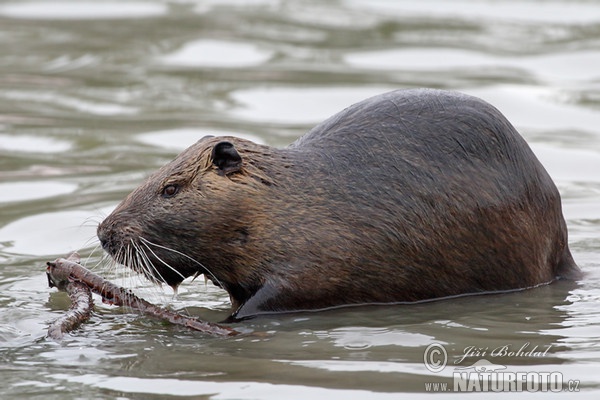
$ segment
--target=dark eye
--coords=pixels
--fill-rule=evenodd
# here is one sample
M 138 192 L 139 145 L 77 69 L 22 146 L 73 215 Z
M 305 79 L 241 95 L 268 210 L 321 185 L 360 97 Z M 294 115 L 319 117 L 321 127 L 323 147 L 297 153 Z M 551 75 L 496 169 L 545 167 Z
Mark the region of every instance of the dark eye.
M 169 184 L 164 187 L 162 191 L 162 197 L 167 198 L 169 198 L 175 196 L 179 191 L 179 185 L 175 184 Z

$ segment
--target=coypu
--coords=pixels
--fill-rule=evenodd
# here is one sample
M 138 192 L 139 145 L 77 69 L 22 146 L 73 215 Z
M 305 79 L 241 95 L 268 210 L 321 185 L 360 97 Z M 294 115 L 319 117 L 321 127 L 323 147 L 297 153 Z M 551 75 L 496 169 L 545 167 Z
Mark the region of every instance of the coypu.
M 98 235 L 104 249 L 115 259 L 157 282 L 164 282 L 176 288 L 184 278 L 202 273 L 229 293 L 232 304 L 231 321 L 266 313 L 325 309 L 342 305 L 411 302 L 450 296 L 528 288 L 560 278 L 576 279 L 581 274 L 568 249 L 566 228 L 558 190 L 525 141 L 498 110 L 478 98 L 447 91 L 422 89 L 393 91 L 356 103 L 325 121 L 284 149 L 275 148 L 232 137 L 204 137 L 148 178 L 99 225 Z

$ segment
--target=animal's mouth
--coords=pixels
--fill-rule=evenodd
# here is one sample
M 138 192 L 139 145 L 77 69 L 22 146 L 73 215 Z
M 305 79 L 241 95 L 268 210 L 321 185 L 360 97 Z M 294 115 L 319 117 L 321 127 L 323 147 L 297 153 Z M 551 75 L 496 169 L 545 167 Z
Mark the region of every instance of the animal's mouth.
M 155 239 L 148 239 L 138 233 L 133 234 L 121 231 L 108 233 L 101 224 L 98 231 L 98 237 L 103 248 L 113 261 L 129 268 L 135 272 L 142 275 L 155 284 L 166 284 L 176 290 L 183 280 L 191 276 L 197 277 L 202 274 L 216 286 L 224 288 L 223 284 L 200 262 L 194 258 L 176 249 L 160 243 Z
M 205 272 L 192 267 L 188 264 L 174 261 L 167 261 L 162 258 L 158 258 L 154 256 L 146 256 L 142 259 L 136 259 L 126 265 L 135 271 L 142 274 L 152 282 L 160 284 L 164 283 L 176 290 L 183 280 L 191 276 L 203 274 Z
M 175 257 L 170 257 L 170 254 L 162 254 L 162 252 L 152 248 L 149 244 L 141 240 L 137 242 L 133 240 L 129 240 L 126 244 L 119 244 L 109 241 L 102 242 L 102 246 L 114 262 L 125 266 L 142 275 L 155 284 L 166 284 L 176 290 L 183 280 L 192 275 L 206 273 L 197 267 L 192 267 L 188 260 L 180 260 Z

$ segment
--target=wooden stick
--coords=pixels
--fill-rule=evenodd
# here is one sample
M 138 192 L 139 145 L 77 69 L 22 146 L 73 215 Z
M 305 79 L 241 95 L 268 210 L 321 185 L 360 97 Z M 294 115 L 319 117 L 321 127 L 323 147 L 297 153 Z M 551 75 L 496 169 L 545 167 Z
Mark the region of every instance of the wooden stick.
M 75 281 L 71 282 L 67 280 L 55 282 L 49 272 L 48 277 L 50 287 L 55 286 L 62 290 L 67 292 L 71 300 L 71 306 L 66 314 L 54 321 L 48 328 L 48 337 L 57 340 L 61 340 L 65 334 L 78 328 L 84 322 L 90 318 L 93 305 L 92 297 L 90 288 L 86 285 L 80 282 Z M 72 253 L 67 260 L 70 262 L 79 262 L 80 260 L 78 253 Z
M 168 321 L 173 324 L 184 326 L 191 329 L 217 336 L 233 336 L 241 333 L 235 329 L 184 315 L 162 308 L 134 295 L 131 291 L 120 287 L 104 279 L 98 275 L 78 264 L 79 255 L 72 255 L 67 258 L 60 258 L 47 264 L 47 273 L 50 287 L 56 286 L 61 290 L 69 290 L 80 293 L 85 289 L 80 288 L 80 284 L 103 297 L 104 301 L 120 306 L 127 306 L 138 310 L 144 314 Z M 71 310 L 84 308 L 86 304 L 80 299 L 79 295 L 75 298 L 70 294 L 73 304 L 66 317 L 69 321 L 74 320 L 74 322 L 62 322 L 63 317 L 56 321 L 51 327 L 53 331 L 59 330 L 64 333 L 76 328 L 89 317 Z M 49 337 L 56 338 L 51 334 L 49 328 Z M 59 327 L 52 328 L 57 322 Z

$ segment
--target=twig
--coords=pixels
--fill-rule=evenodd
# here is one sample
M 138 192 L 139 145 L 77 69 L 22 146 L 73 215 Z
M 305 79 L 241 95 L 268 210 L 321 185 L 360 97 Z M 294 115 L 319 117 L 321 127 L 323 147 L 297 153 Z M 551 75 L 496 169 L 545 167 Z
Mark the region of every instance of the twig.
M 107 302 L 120 306 L 130 307 L 150 316 L 165 320 L 173 324 L 184 326 L 191 329 L 217 336 L 232 336 L 242 333 L 232 328 L 187 316 L 162 308 L 134 295 L 131 291 L 120 287 L 106 280 L 77 263 L 80 257 L 71 255 L 68 259 L 60 258 L 47 264 L 47 273 L 50 287 L 55 286 L 62 290 L 81 292 L 79 285 L 84 286 L 101 296 Z M 60 322 L 60 329 L 63 333 L 74 329 L 89 317 L 80 317 L 71 311 L 84 305 L 79 298 L 70 295 L 73 304 L 66 317 L 75 320 L 75 325 Z M 49 336 L 55 338 L 51 333 L 49 328 Z M 52 325 L 56 325 L 62 318 Z M 69 314 L 73 314 L 72 318 Z
M 90 288 L 86 285 L 80 282 L 67 280 L 55 282 L 53 277 L 48 271 L 48 278 L 50 287 L 56 286 L 61 290 L 66 291 L 71 299 L 71 306 L 66 314 L 54 321 L 48 328 L 48 337 L 57 340 L 61 340 L 65 334 L 78 328 L 84 322 L 90 318 L 93 305 L 92 297 Z M 78 253 L 72 253 L 67 260 L 70 262 L 79 262 L 80 260 Z

